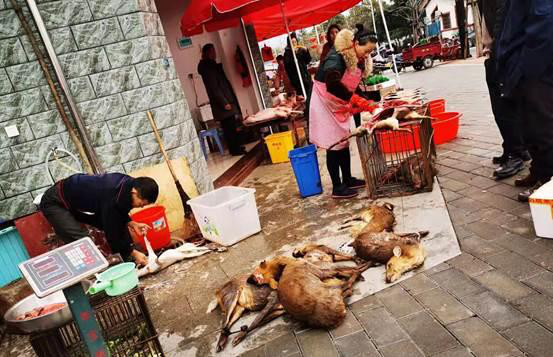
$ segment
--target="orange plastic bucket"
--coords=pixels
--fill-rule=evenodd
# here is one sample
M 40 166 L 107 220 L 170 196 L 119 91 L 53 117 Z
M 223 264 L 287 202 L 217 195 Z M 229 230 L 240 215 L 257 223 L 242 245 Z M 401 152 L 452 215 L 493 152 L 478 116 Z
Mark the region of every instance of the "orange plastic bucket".
M 131 215 L 131 219 L 136 222 L 147 224 L 152 228 L 148 230 L 146 236 L 155 251 L 166 247 L 171 243 L 170 232 L 167 221 L 167 218 L 165 214 L 165 208 L 162 206 L 153 206 L 140 211 Z M 144 237 L 132 234 L 133 240 L 144 249 L 146 249 L 145 244 Z

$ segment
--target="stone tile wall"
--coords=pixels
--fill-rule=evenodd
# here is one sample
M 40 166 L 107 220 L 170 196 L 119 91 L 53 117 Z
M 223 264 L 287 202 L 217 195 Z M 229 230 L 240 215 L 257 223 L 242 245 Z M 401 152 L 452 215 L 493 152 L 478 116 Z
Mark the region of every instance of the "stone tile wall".
M 200 192 L 205 192 L 213 188 L 187 104 L 183 94 L 153 0 L 39 0 L 38 5 L 71 90 L 98 156 L 107 171 L 129 172 L 162 162 L 162 157 L 144 111 L 152 110 L 170 158 L 186 157 Z M 57 146 L 78 154 L 56 109 L 46 81 L 29 41 L 9 0 L 0 0 L 0 218 L 13 219 L 35 211 L 31 200 L 56 181 L 72 173 L 53 160 L 47 174 L 44 164 L 48 150 Z M 15 138 L 8 138 L 3 127 L 15 124 L 21 134 Z M 61 161 L 72 166 L 77 166 L 70 157 L 62 157 Z

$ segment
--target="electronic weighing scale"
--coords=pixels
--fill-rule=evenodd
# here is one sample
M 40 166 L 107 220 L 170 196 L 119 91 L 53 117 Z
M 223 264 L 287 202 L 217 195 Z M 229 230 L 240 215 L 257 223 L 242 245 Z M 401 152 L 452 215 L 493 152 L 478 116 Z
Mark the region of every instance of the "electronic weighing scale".
M 44 297 L 60 290 L 64 293 L 75 322 L 83 339 L 91 357 L 109 357 L 109 351 L 105 343 L 93 310 L 80 282 L 90 276 L 108 267 L 108 262 L 90 238 L 86 237 L 53 250 L 19 264 L 19 268 L 37 296 Z

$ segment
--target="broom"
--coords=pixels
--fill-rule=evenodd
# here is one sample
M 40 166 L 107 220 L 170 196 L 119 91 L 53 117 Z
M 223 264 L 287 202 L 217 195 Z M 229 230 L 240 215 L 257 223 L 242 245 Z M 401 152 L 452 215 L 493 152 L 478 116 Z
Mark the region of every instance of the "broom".
M 185 240 L 195 237 L 199 234 L 199 228 L 191 208 L 187 203 L 190 198 L 183 188 L 177 177 L 172 164 L 165 150 L 151 111 L 147 111 L 147 116 L 155 135 L 156 140 L 159 146 L 165 161 L 174 180 L 178 192 L 181 199 L 184 211 L 184 225 L 183 227 Z

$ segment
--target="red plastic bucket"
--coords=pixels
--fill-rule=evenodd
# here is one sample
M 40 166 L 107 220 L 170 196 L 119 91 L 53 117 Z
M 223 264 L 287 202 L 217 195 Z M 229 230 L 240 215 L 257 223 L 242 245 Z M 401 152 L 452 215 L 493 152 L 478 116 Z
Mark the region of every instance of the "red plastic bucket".
M 430 116 L 434 117 L 436 115 L 445 112 L 445 103 L 446 103 L 444 99 L 437 99 L 429 102 L 428 105 Z
M 167 221 L 167 218 L 165 214 L 165 208 L 162 206 L 153 206 L 140 211 L 131 215 L 131 219 L 136 222 L 147 224 L 152 228 L 148 230 L 146 236 L 155 251 L 166 247 L 171 243 L 170 232 Z M 146 249 L 144 240 L 144 236 L 133 235 L 133 240 L 144 249 Z
M 434 129 L 434 141 L 436 145 L 444 143 L 451 141 L 457 137 L 459 126 L 460 116 L 461 118 L 462 114 L 457 112 L 444 112 L 431 116 L 436 119 L 432 121 L 432 125 Z

